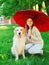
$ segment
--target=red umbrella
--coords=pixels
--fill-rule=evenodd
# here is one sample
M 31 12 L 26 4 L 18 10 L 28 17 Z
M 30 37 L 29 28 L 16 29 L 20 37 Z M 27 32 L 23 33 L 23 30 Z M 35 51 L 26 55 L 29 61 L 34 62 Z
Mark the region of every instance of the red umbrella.
M 40 31 L 42 32 L 49 31 L 49 17 L 47 15 L 40 11 L 30 10 L 23 10 L 16 12 L 16 13 L 13 17 L 16 23 L 17 24 L 23 27 L 25 27 L 26 21 L 30 16 L 33 20 L 35 25 L 39 30 Z

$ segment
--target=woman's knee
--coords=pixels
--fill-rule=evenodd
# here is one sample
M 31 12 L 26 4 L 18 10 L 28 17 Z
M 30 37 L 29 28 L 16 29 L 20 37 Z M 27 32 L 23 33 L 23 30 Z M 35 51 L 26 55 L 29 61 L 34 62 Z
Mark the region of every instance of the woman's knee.
M 32 44 L 30 43 L 25 45 L 25 50 L 26 50 L 32 46 Z

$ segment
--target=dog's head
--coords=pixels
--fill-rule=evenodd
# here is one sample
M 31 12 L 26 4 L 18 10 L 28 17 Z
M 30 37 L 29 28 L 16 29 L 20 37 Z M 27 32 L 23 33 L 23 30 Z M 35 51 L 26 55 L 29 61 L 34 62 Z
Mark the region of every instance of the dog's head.
M 25 29 L 22 27 L 16 27 L 14 31 L 14 34 L 18 36 L 19 37 L 21 37 L 25 35 Z

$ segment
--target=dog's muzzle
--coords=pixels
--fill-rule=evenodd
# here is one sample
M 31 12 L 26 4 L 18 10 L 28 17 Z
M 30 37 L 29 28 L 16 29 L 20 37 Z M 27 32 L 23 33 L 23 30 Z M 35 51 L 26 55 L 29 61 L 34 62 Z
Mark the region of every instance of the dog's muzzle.
M 19 35 L 21 35 L 20 31 L 18 34 Z
M 18 35 L 19 38 L 21 38 L 21 32 L 19 32 Z

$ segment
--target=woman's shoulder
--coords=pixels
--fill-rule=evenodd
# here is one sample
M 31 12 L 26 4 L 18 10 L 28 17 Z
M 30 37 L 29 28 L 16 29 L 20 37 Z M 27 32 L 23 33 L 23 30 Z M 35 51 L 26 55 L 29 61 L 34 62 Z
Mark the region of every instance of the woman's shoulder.
M 38 28 L 35 26 L 33 26 L 33 28 Z
M 35 26 L 34 25 L 32 29 L 35 29 L 33 30 L 37 29 L 37 30 L 39 29 Z
M 32 30 L 37 31 L 39 31 L 37 27 L 35 26 L 33 26 Z

